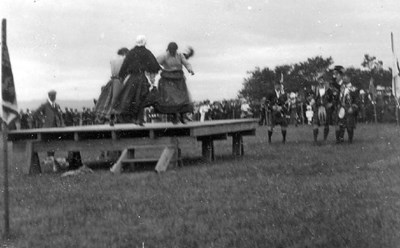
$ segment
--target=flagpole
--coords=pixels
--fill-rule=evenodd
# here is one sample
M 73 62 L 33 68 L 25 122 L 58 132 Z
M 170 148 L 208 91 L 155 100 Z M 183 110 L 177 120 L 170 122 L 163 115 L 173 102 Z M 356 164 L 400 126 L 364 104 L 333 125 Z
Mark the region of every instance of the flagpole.
M 4 227 L 4 235 L 7 239 L 9 236 L 10 231 L 9 216 L 9 193 L 8 172 L 8 142 L 7 144 L 8 136 L 8 128 L 4 121 L 2 122 L 3 136 L 3 156 L 4 176 Z
M 3 177 L 4 185 L 4 195 L 3 193 L 4 199 L 4 234 L 5 238 L 8 238 L 10 233 L 9 214 L 9 195 L 8 172 L 8 142 L 7 144 L 8 136 L 8 127 L 4 119 L 2 122 L 2 126 L 3 152 L 3 159 L 4 179 Z M 2 19 L 2 57 L 4 53 L 4 48 L 6 44 L 6 19 Z M 4 60 L 4 58 L 3 57 L 2 60 L 2 64 Z M 3 64 L 2 67 L 3 69 Z M 3 74 L 2 77 L 3 79 Z
M 374 117 L 374 121 L 376 125 L 378 122 L 377 116 L 376 103 L 376 91 L 374 83 L 373 84 L 374 80 L 372 74 L 372 68 L 370 72 L 371 77 L 370 78 L 369 89 L 369 93 L 371 97 L 371 101 L 373 106 Z
M 394 43 L 393 32 L 391 32 L 391 45 L 394 61 L 393 67 L 392 70 L 392 92 L 394 92 L 394 95 L 396 102 L 395 114 L 396 120 L 397 125 L 399 125 L 399 112 L 398 114 L 399 103 L 397 93 L 397 89 L 396 80 L 394 76 L 393 78 L 393 73 L 395 69 L 397 66 L 396 62 L 397 62 L 396 58 L 397 58 L 395 54 Z

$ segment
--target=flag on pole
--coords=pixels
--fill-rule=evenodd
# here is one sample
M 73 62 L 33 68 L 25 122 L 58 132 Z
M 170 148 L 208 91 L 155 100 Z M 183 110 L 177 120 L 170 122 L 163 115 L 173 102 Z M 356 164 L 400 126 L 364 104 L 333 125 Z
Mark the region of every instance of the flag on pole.
M 1 51 L 2 57 L 1 62 L 2 80 L 1 84 L 2 108 L 0 108 L 0 112 L 2 120 L 8 125 L 14 121 L 18 116 L 18 109 L 15 88 L 13 75 L 11 65 L 8 49 L 6 41 L 6 21 L 4 18 L 2 21 L 2 53 Z
M 4 18 L 2 21 L 1 50 L 1 86 L 2 84 L 1 101 L 2 105 L 0 109 L 0 117 L 3 121 L 1 124 L 2 129 L 3 157 L 4 179 L 3 177 L 4 188 L 3 192 L 4 198 L 4 235 L 7 239 L 10 233 L 9 214 L 9 197 L 8 174 L 8 126 L 16 119 L 18 115 L 15 91 L 14 83 L 10 60 L 6 43 L 6 21 Z
M 371 76 L 369 87 L 369 93 L 371 97 L 371 99 L 374 103 L 376 100 L 376 96 L 377 94 L 376 89 L 375 87 L 373 78 Z
M 393 94 L 396 98 L 397 101 L 398 99 L 398 98 L 400 95 L 400 78 L 399 74 L 400 70 L 398 59 L 395 52 L 394 44 L 393 33 L 391 33 L 391 42 L 393 57 L 392 76 L 392 90 Z

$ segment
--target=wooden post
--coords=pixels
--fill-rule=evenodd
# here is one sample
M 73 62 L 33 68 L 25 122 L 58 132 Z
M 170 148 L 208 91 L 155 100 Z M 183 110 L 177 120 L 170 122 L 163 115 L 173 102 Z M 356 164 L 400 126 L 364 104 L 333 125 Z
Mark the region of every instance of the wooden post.
M 10 233 L 9 214 L 9 198 L 8 175 L 8 129 L 7 124 L 4 119 L 2 122 L 3 144 L 3 154 L 4 182 L 4 234 L 5 238 L 8 238 Z M 3 84 L 4 71 L 3 69 L 5 65 L 3 65 L 5 58 L 3 58 L 4 50 L 6 43 L 7 38 L 6 36 L 7 32 L 6 27 L 6 19 L 2 19 L 2 41 L 1 54 L 2 79 L 1 83 Z M 0 107 L 3 108 L 3 98 Z M 1 88 L 3 91 L 3 86 Z M 3 118 L 3 116 L 0 117 Z
M 303 108 L 303 104 L 302 102 L 300 106 L 301 110 L 301 120 L 303 126 L 304 124 L 304 115 Z
M 181 149 L 179 146 L 177 149 L 177 153 L 176 158 L 178 162 L 177 163 L 178 167 L 183 167 L 183 163 L 181 155 Z
M 176 155 L 177 151 L 176 152 L 176 147 L 174 148 L 169 147 L 165 147 L 156 165 L 155 170 L 157 172 L 165 172 L 173 159 L 174 155 Z M 177 160 L 174 162 L 177 163 Z
M 126 149 L 124 149 L 121 154 L 120 158 L 118 160 L 112 167 L 110 170 L 112 173 L 116 174 L 120 174 L 122 171 L 122 161 L 127 158 L 128 150 Z
M 206 138 L 202 139 L 202 153 L 203 157 L 206 161 L 211 162 L 215 160 L 214 153 L 214 148 L 213 141 L 211 137 L 204 137 Z
M 399 125 L 399 112 L 398 114 L 399 105 L 397 101 L 396 102 L 396 108 L 395 109 L 396 113 L 395 111 L 396 121 L 397 125 Z
M 25 168 L 29 168 L 28 171 L 29 175 L 39 174 L 42 172 L 39 158 L 38 153 L 34 151 L 34 146 L 33 142 L 27 142 L 26 145 L 26 156 L 28 159 L 27 161 L 29 165 Z
M 128 149 L 127 152 L 127 158 L 130 159 L 134 159 L 135 157 L 135 148 L 130 148 L 132 149 Z
M 82 162 L 80 151 L 69 151 L 68 154 L 69 169 L 74 170 L 75 170 L 82 166 L 83 165 Z
M 3 182 L 4 180 L 4 235 L 7 239 L 8 238 L 10 233 L 9 214 L 9 194 L 8 173 L 8 146 L 7 142 L 8 138 L 8 129 L 7 125 L 3 120 L 2 124 L 3 136 L 3 161 L 4 177 Z M 3 26 L 4 24 L 4 19 L 3 21 Z
M 374 105 L 373 103 L 374 114 L 374 118 L 375 122 L 376 125 L 378 123 L 377 116 L 376 103 L 376 101 Z
M 234 133 L 232 136 L 232 152 L 233 156 L 242 156 L 244 155 L 243 140 L 242 135 L 239 133 Z
M 395 111 L 396 125 L 399 125 L 399 121 L 398 110 L 398 106 L 396 105 Z
M 391 32 L 391 47 L 394 58 L 394 61 L 392 71 L 392 94 L 394 91 L 394 95 L 396 103 L 395 118 L 396 116 L 396 124 L 399 125 L 399 118 L 398 113 L 399 99 L 397 94 L 397 90 L 398 86 L 397 83 L 400 83 L 395 79 L 399 79 L 399 75 L 394 75 L 394 72 L 396 72 L 394 68 L 399 67 L 395 51 L 394 44 L 393 32 Z M 397 69 L 397 73 L 399 73 L 398 71 Z

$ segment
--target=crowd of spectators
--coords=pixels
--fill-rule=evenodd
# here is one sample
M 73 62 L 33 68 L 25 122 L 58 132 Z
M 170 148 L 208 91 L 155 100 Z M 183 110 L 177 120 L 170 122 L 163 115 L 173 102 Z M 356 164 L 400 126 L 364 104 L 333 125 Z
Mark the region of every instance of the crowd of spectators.
M 66 107 L 62 112 L 63 126 L 74 126 L 91 125 L 95 124 L 96 116 L 93 110 L 94 109 L 83 107 L 81 111 L 77 109 L 68 108 Z M 20 119 L 21 129 L 42 128 L 44 122 L 44 118 L 41 114 L 37 114 L 29 109 L 26 109 L 26 111 L 20 110 Z
M 264 98 L 257 101 L 248 101 L 244 99 L 230 99 L 232 100 L 214 101 L 212 102 L 208 100 L 194 103 L 194 112 L 187 115 L 187 119 L 194 121 L 202 121 L 247 118 L 260 118 L 260 125 L 266 124 L 262 117 L 266 110 L 266 103 Z M 359 108 L 357 118 L 359 123 L 372 123 L 376 121 L 380 123 L 387 122 L 396 122 L 395 112 L 397 103 L 394 97 L 391 93 L 390 89 L 378 88 L 375 100 L 367 90 L 360 90 Z M 292 92 L 288 93 L 287 112 L 286 118 L 291 125 L 310 124 L 308 112 L 312 103 L 312 98 L 310 94 L 300 94 Z M 96 115 L 93 108 L 87 108 L 83 107 L 82 110 L 74 109 L 65 107 L 62 114 L 64 126 L 80 126 L 96 124 Z M 44 120 L 43 116 L 36 115 L 30 110 L 20 111 L 21 129 L 41 128 Z M 154 122 L 166 122 L 171 121 L 171 116 L 155 113 L 153 108 L 145 108 L 145 121 L 149 123 Z
M 217 101 L 211 102 L 209 100 L 194 103 L 194 112 L 187 115 L 187 119 L 194 121 L 201 121 L 244 118 L 253 117 L 253 107 L 246 101 L 242 99 L 234 99 L 232 100 Z M 79 126 L 92 125 L 97 123 L 96 119 L 96 115 L 93 108 L 88 108 L 84 107 L 80 112 L 78 109 L 66 108 L 62 112 L 63 122 L 64 126 Z M 26 111 L 21 110 L 20 115 L 21 129 L 42 128 L 44 121 L 44 116 L 35 113 L 29 109 L 24 110 Z M 145 114 L 144 118 L 147 123 L 154 122 L 166 122 L 171 121 L 172 116 L 162 114 L 154 113 L 154 109 L 150 107 L 145 109 Z
M 257 106 L 252 106 L 251 103 L 243 99 L 230 99 L 232 100 L 214 101 L 212 102 L 208 100 L 203 101 L 194 103 L 194 109 L 193 113 L 187 114 L 187 119 L 194 121 L 200 121 L 219 120 L 230 119 L 251 118 L 255 117 L 254 112 L 257 108 Z M 148 122 L 164 122 L 169 121 L 169 116 L 154 113 L 154 111 L 151 107 L 145 110 L 145 120 Z

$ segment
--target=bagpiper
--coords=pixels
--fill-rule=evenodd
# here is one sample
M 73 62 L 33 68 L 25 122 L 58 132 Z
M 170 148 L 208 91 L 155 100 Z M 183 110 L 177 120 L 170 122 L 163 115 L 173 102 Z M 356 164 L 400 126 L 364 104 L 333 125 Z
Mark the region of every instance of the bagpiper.
M 268 106 L 267 112 L 268 116 L 268 142 L 271 143 L 271 138 L 273 133 L 273 129 L 275 125 L 281 125 L 282 141 L 284 144 L 286 141 L 286 130 L 288 125 L 286 117 L 287 113 L 287 97 L 284 91 L 282 84 L 279 82 L 275 82 L 274 87 L 274 92 L 269 95 L 267 104 Z
M 336 87 L 339 87 L 339 94 L 337 98 L 336 105 L 336 143 L 340 143 L 344 142 L 344 138 L 345 130 L 347 129 L 349 143 L 352 143 L 354 135 L 354 131 L 356 123 L 356 113 L 358 108 L 357 99 L 358 94 L 356 89 L 351 83 L 349 77 L 344 74 L 344 68 L 341 66 L 335 66 L 333 77 L 335 77 Z
M 333 91 L 329 85 L 329 83 L 324 80 L 323 73 L 317 79 L 319 84 L 315 87 L 314 94 L 315 103 L 313 106 L 313 110 L 314 114 L 312 124 L 313 122 L 313 129 L 314 143 L 317 143 L 319 130 L 319 127 L 322 126 L 324 127 L 323 132 L 323 138 L 326 142 L 329 132 L 329 124 L 332 122 L 331 119 L 333 108 Z

